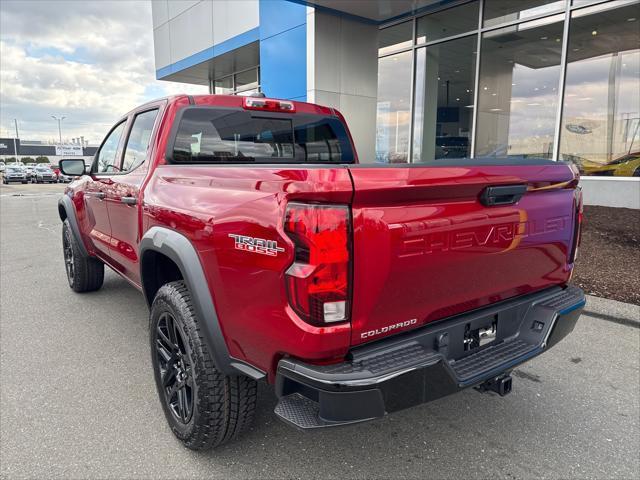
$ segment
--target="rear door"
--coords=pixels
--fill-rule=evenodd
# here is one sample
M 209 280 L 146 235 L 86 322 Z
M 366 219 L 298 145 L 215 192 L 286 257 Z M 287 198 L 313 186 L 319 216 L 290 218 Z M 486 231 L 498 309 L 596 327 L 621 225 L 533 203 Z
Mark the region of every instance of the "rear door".
M 518 295 L 567 282 L 570 274 L 568 260 L 573 233 L 575 174 L 568 165 L 544 160 L 522 160 L 520 164 L 499 161 L 443 161 L 436 166 L 413 165 L 402 167 L 349 166 L 355 189 L 352 209 L 354 230 L 354 290 L 352 320 L 352 344 L 359 344 Z

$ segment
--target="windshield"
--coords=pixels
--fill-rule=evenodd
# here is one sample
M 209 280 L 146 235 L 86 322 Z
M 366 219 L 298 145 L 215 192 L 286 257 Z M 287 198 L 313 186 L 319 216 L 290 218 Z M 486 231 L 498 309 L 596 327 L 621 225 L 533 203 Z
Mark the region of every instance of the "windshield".
M 19 173 L 21 172 L 21 168 L 19 167 L 7 167 L 6 171 L 8 172 L 6 173 Z
M 173 161 L 190 163 L 353 163 L 354 157 L 345 128 L 338 118 L 311 114 L 290 114 L 267 112 L 250 112 L 245 110 L 205 107 L 186 108 L 181 118 L 173 150 Z

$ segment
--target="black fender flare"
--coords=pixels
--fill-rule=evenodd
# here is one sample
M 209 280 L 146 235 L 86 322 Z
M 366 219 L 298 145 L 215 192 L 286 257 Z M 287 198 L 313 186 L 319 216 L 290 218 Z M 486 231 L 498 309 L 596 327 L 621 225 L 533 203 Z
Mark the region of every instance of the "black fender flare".
M 61 219 L 64 223 L 65 217 L 62 212 L 64 211 L 72 232 L 78 243 L 82 252 L 86 257 L 90 257 L 81 235 L 76 215 L 75 207 L 69 195 L 65 194 L 58 200 L 58 212 Z
M 201 324 L 205 339 L 212 354 L 216 368 L 226 375 L 245 375 L 257 380 L 265 378 L 265 372 L 241 360 L 231 357 L 222 330 L 200 259 L 192 243 L 183 235 L 173 230 L 164 227 L 154 226 L 148 230 L 142 238 L 140 244 L 139 253 L 141 273 L 143 266 L 144 253 L 148 251 L 155 251 L 169 258 L 177 265 L 190 292 L 197 317 L 201 320 Z M 148 305 L 152 305 L 153 299 L 147 298 L 143 275 L 141 275 L 143 290 Z

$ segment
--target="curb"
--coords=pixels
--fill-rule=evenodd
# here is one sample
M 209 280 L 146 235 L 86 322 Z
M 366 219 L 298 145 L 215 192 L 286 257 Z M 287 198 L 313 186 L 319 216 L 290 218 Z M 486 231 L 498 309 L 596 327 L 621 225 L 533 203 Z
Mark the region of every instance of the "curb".
M 586 295 L 587 302 L 583 313 L 592 317 L 640 329 L 640 306 L 603 298 L 597 297 L 590 295 Z

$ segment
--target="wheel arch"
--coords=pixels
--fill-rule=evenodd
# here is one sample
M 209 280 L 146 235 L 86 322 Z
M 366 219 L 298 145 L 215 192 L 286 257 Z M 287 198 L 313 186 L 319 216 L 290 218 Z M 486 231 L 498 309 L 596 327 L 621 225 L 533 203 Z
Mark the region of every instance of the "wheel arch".
M 241 360 L 233 358 L 229 353 L 206 277 L 198 254 L 192 243 L 183 235 L 173 230 L 155 225 L 147 231 L 140 242 L 140 269 L 142 288 L 147 304 L 151 306 L 156 292 L 164 283 L 163 279 L 175 280 L 176 271 L 170 272 L 174 265 L 190 292 L 196 315 L 200 319 L 205 338 L 217 369 L 227 375 L 246 375 L 255 379 L 265 378 L 265 372 Z M 164 262 L 158 276 L 158 262 Z
M 72 232 L 78 243 L 83 254 L 88 257 L 90 256 L 82 237 L 77 219 L 74 205 L 69 195 L 65 194 L 58 200 L 58 209 L 59 217 L 63 223 L 67 219 Z

